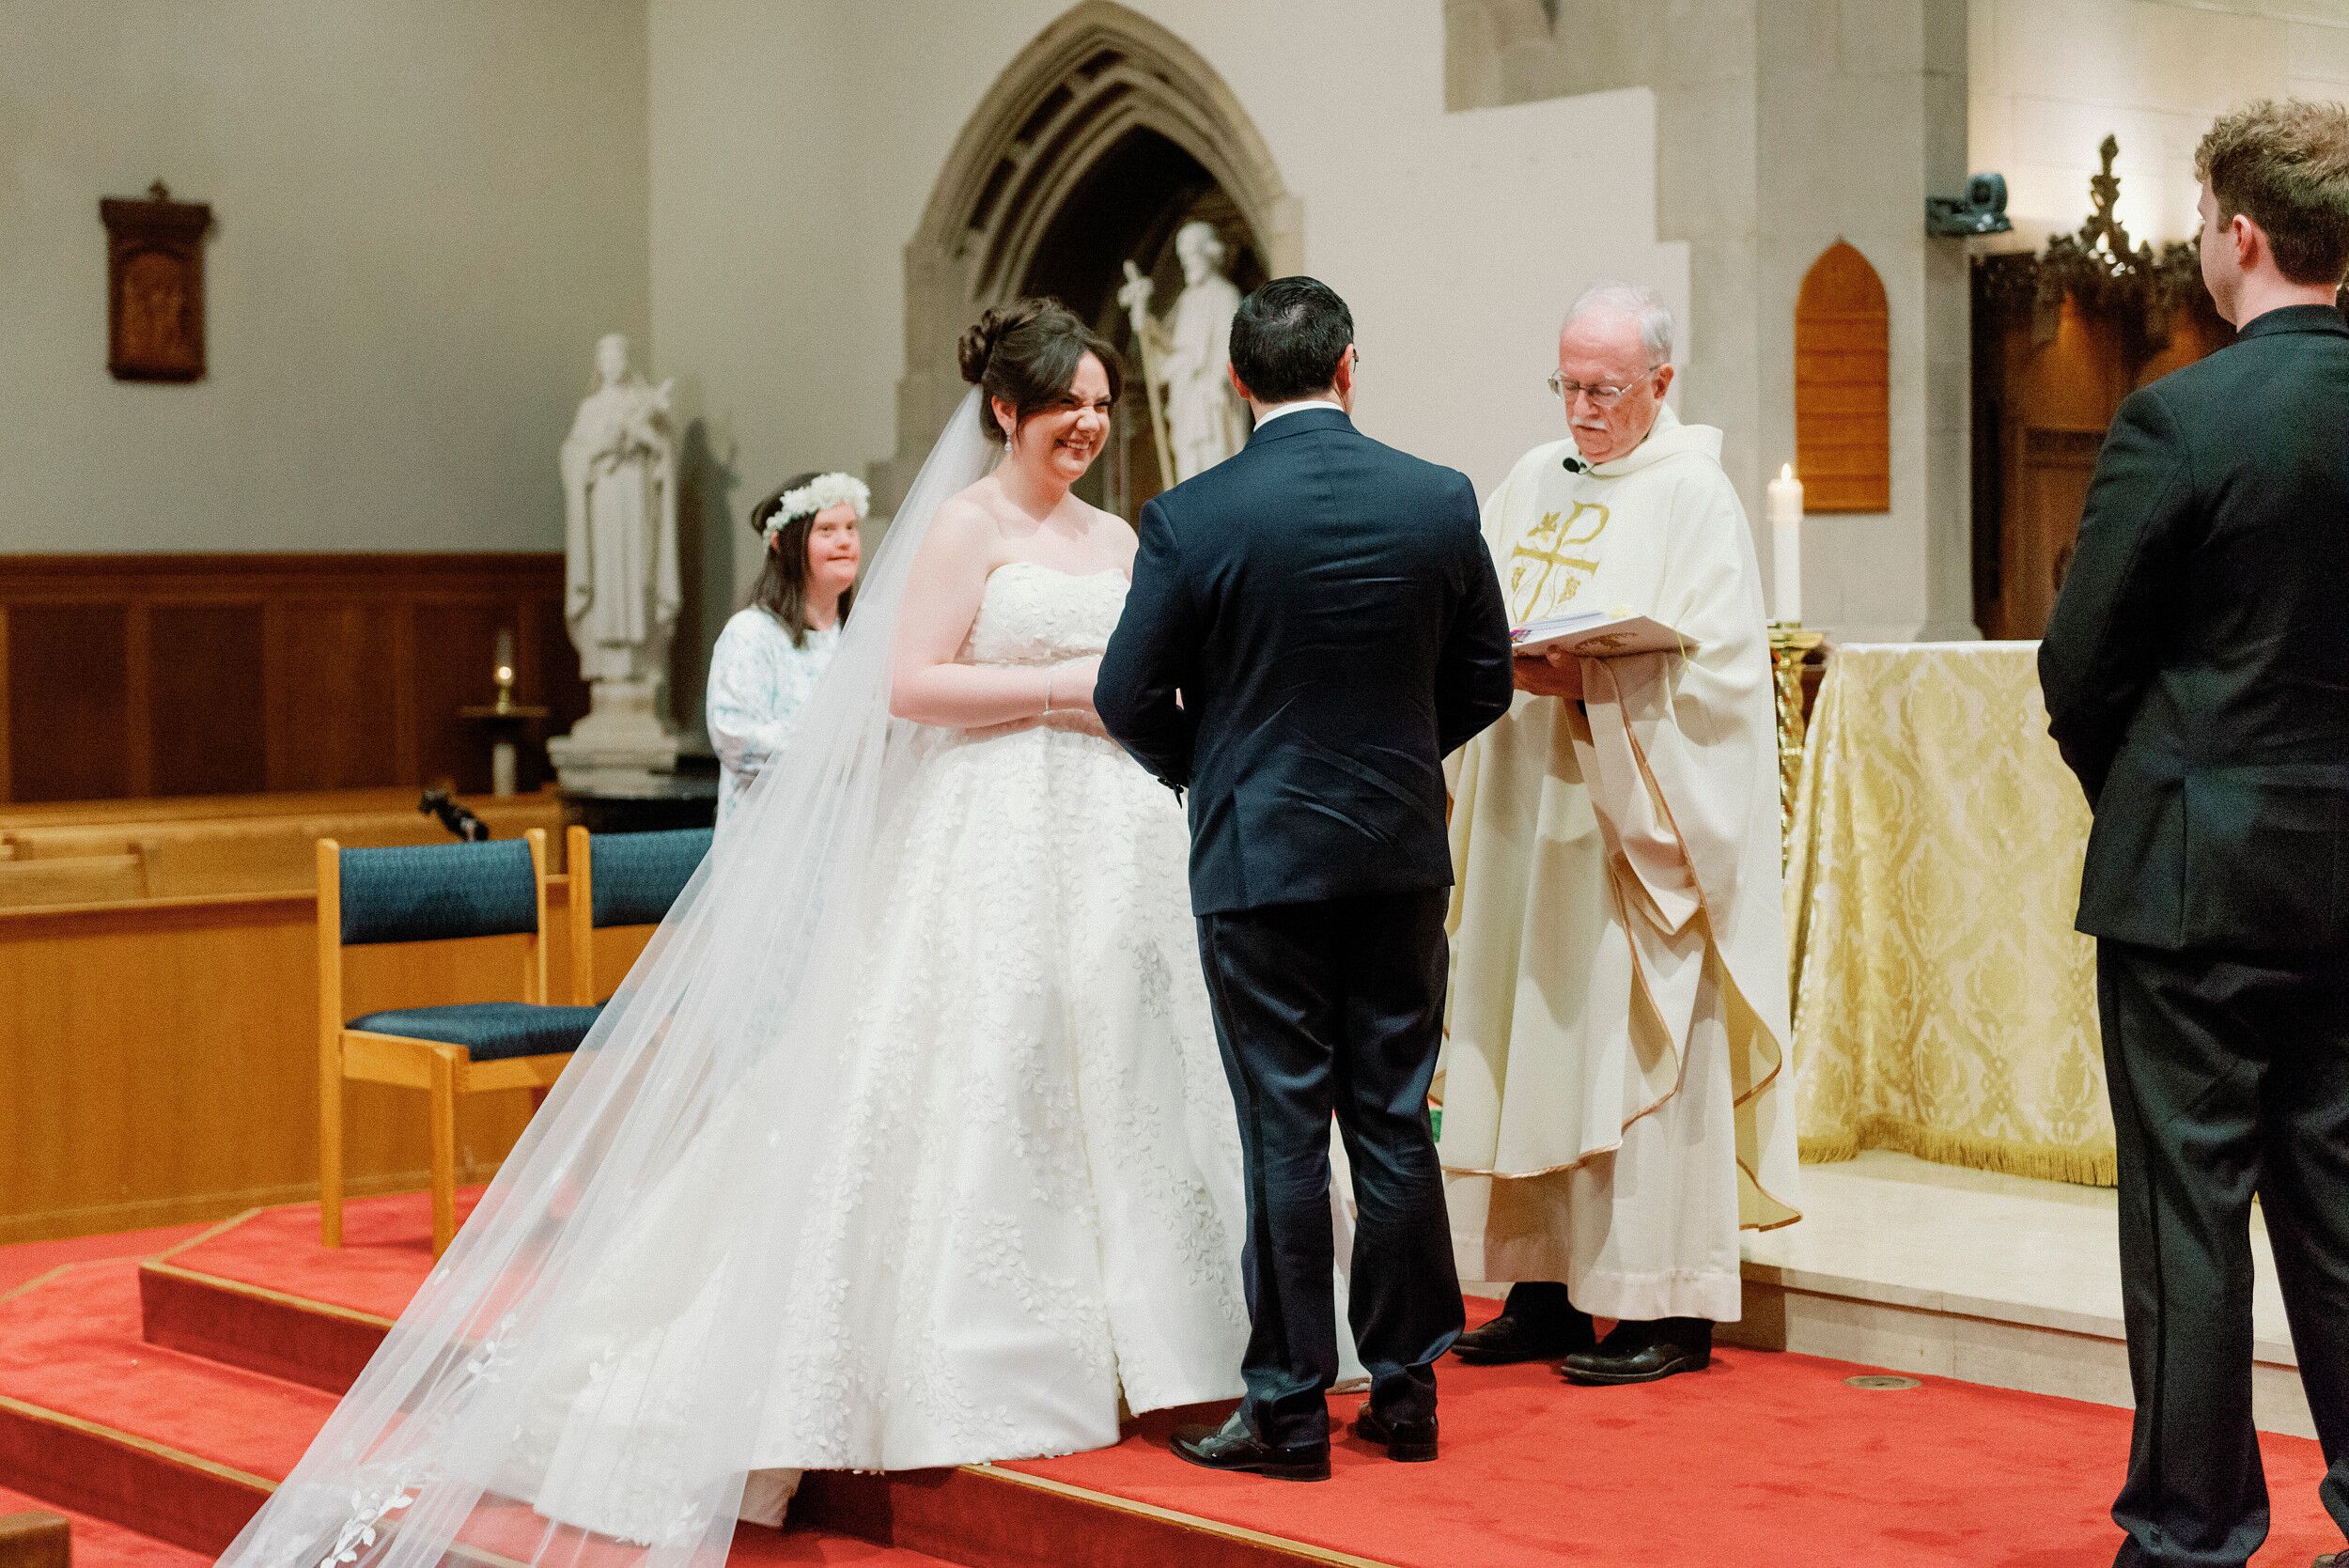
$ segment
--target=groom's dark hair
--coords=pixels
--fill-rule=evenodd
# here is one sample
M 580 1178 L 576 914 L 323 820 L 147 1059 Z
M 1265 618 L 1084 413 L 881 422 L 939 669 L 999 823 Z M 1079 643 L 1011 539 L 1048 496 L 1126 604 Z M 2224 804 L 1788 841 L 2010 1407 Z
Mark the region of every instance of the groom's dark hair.
M 1269 280 L 1243 298 L 1233 319 L 1228 354 L 1234 370 L 1257 402 L 1274 405 L 1329 391 L 1335 380 L 1339 362 L 1354 338 L 1354 322 L 1345 302 L 1327 286 L 1310 276 L 1293 275 Z

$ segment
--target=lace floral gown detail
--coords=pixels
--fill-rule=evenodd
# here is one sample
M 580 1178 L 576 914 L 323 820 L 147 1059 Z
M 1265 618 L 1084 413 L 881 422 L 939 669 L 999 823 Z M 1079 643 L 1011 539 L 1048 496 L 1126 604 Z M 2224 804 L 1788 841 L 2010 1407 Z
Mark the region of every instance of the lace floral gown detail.
M 1237 1265 L 1245 1229 L 1237 1128 L 1200 974 L 1184 877 L 1188 840 L 1180 805 L 1109 740 L 1073 731 L 1025 725 L 988 732 L 928 732 L 876 866 L 846 1092 L 831 1106 L 801 1105 L 780 1074 L 754 1074 L 660 1190 L 568 1321 L 587 1326 L 536 1376 L 529 1428 L 509 1452 L 513 1491 L 552 1515 L 641 1539 L 658 1531 L 663 1498 L 682 1478 L 663 1475 L 664 1345 L 696 1340 L 677 1324 L 714 1310 L 724 1281 L 689 1263 L 711 1209 L 758 1188 L 749 1171 L 779 1138 L 821 1139 L 817 1179 L 782 1235 L 797 1242 L 748 1468 L 900 1469 L 1072 1452 L 1115 1443 L 1120 1413 L 1237 1397 L 1247 1321 Z M 990 577 L 963 657 L 973 663 L 1044 664 L 1098 654 L 1115 625 L 1127 586 L 1119 572 L 1082 577 L 1017 562 Z M 562 1451 L 585 1444 L 603 1458 L 571 1466 Z
M 856 1026 L 859 1078 L 835 1135 L 844 1153 L 802 1234 L 821 1257 L 788 1312 L 791 1343 L 808 1347 L 770 1403 L 758 1459 L 770 1466 L 898 1468 L 1073 1451 L 1115 1442 L 1120 1395 L 1134 1411 L 1236 1396 L 1247 1321 L 1237 1265 L 1244 1229 L 1237 1128 L 1199 971 L 1183 877 L 1188 837 L 1179 806 L 1109 740 L 1041 726 L 939 737 L 901 802 L 867 953 L 872 971 Z M 1116 571 L 1083 578 L 1018 562 L 990 577 L 963 658 L 984 664 L 1047 664 L 1098 654 L 1115 626 L 1127 584 Z

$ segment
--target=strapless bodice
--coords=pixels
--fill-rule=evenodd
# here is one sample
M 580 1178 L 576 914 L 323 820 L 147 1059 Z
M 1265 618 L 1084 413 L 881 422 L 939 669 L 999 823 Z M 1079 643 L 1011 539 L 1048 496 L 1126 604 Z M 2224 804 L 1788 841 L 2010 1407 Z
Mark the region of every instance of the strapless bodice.
M 1122 572 L 1112 568 L 1081 576 L 1032 561 L 1003 563 L 990 573 L 960 658 L 969 663 L 1027 665 L 1052 663 L 1096 656 L 1103 651 L 1121 613 L 1129 584 Z

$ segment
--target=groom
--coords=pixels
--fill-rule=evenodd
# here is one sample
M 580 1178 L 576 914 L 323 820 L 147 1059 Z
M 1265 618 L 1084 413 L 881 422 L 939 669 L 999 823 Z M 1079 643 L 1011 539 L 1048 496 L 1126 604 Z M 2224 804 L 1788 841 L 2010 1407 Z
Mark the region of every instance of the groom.
M 1349 422 L 1357 363 L 1350 312 L 1324 284 L 1297 275 L 1270 281 L 1243 299 L 1230 330 L 1230 377 L 1256 420 L 1245 449 L 1145 505 L 1130 596 L 1099 668 L 1095 705 L 1110 734 L 1190 803 L 1192 905 L 1223 1058 L 1241 1120 L 1249 1219 L 1243 1267 L 1252 1319 L 1242 1405 L 1223 1426 L 1178 1429 L 1175 1452 L 1208 1467 L 1315 1481 L 1330 1474 L 1327 1392 L 1337 1375 L 1328 1145 L 1333 1111 L 1351 1163 L 1359 1218 L 1350 1283 L 1352 1328 L 1373 1385 L 1356 1429 L 1399 1460 L 1433 1459 L 1438 1445 L 1434 1366 L 1464 1325 L 1426 1101 L 1439 1040 L 1447 966 L 1444 923 L 1451 876 L 1440 759 L 1505 713 L 1514 694 L 1509 629 L 1469 479 L 1367 440 Z

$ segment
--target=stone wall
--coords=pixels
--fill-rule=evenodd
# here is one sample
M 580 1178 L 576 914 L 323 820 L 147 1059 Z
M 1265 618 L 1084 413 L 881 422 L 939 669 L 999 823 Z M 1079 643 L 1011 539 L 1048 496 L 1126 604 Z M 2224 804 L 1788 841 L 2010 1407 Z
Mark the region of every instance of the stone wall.
M 80 0 L 8 7 L 0 73 L 0 552 L 560 550 L 562 504 L 554 453 L 590 378 L 596 335 L 648 328 L 646 0 Z M 107 372 L 106 246 L 98 200 L 140 194 L 160 177 L 179 200 L 210 202 L 215 222 L 206 251 L 210 374 L 194 385 L 117 382 Z
M 2192 150 L 2215 115 L 2252 98 L 2292 96 L 2349 101 L 2349 6 L 2319 0 L 2204 0 L 2189 7 L 2175 0 L 1971 0 L 1969 127 L 1973 166 L 2006 174 L 2015 233 L 2002 244 L 2037 250 L 2052 233 L 2074 231 L 2089 211 L 2089 179 L 2098 169 L 2098 146 L 2108 133 L 2119 138 L 2120 218 L 2135 237 L 2159 243 L 2191 238 L 2199 225 Z
M 1968 566 L 1967 285 L 1963 244 L 1924 238 L 1924 196 L 1964 188 L 1968 0 L 1599 0 L 1555 8 L 1533 0 L 1447 0 L 1447 93 L 1455 106 L 1584 93 L 1639 81 L 1657 92 L 1659 236 L 1689 246 L 1692 349 L 1684 394 L 1687 413 L 1725 430 L 1724 461 L 1757 522 L 1767 479 L 1793 458 L 1793 308 L 1804 272 L 1839 237 L 1857 245 L 1885 280 L 1891 315 L 1892 509 L 1886 515 L 1814 518 L 1804 562 L 1804 619 L 1855 639 L 1972 636 Z
M 899 430 L 898 386 L 907 373 L 908 250 L 965 127 L 1029 42 L 1073 9 L 1059 0 L 994 0 L 983 7 L 881 0 L 853 7 L 773 0 L 656 0 L 651 11 L 652 281 L 655 362 L 684 374 L 679 392 L 723 477 L 739 572 L 754 566 L 756 543 L 739 519 L 762 489 L 801 467 L 864 467 L 930 437 Z M 1364 360 L 1359 418 L 1369 433 L 1495 483 L 1525 447 L 1562 433 L 1556 402 L 1544 391 L 1560 308 L 1582 286 L 1607 274 L 1651 276 L 1681 305 L 1688 300 L 1687 249 L 1656 238 L 1657 93 L 1641 83 L 1603 94 L 1455 112 L 1446 105 L 1444 14 L 1425 0 L 1152 0 L 1129 8 L 1097 3 L 1080 9 L 1120 26 L 1162 29 L 1206 64 L 1260 136 L 1295 211 L 1301 264 L 1346 295 L 1356 313 Z

